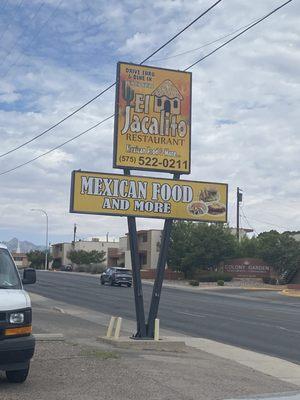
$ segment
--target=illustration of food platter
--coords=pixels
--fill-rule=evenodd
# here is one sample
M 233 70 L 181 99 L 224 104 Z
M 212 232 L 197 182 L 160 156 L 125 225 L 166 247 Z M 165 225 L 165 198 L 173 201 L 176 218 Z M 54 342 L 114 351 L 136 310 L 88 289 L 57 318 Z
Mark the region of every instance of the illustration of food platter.
M 207 187 L 199 192 L 199 197 L 198 195 L 199 200 L 195 201 L 188 205 L 187 209 L 190 214 L 195 215 L 202 215 L 206 214 L 213 215 L 223 215 L 226 211 L 226 206 L 220 202 L 220 195 L 219 191 L 215 188 L 211 187 Z

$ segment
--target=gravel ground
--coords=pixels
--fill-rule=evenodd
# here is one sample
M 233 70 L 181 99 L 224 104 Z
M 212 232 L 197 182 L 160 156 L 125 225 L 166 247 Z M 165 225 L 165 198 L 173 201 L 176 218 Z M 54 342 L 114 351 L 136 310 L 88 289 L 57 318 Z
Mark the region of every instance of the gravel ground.
M 220 289 L 220 290 L 228 288 L 252 288 L 273 290 L 277 290 L 279 291 L 284 289 L 287 287 L 284 285 L 270 285 L 264 284 L 260 278 L 254 279 L 256 278 L 249 278 L 245 279 L 241 278 L 236 278 L 229 282 L 225 282 L 224 286 L 218 286 L 216 282 L 210 282 L 206 283 L 202 282 L 199 283 L 199 287 L 192 287 L 189 282 L 184 280 L 180 281 L 180 280 L 175 281 L 165 280 L 164 283 L 165 286 L 184 287 L 189 287 L 195 289 Z M 153 280 L 143 281 L 145 282 L 149 282 L 153 283 Z
M 6 381 L 4 374 L 0 374 L 0 400 L 58 400 L 62 399 L 71 400 L 139 400 L 143 399 L 152 400 L 199 400 L 222 399 L 267 393 L 284 392 L 296 390 L 295 386 L 287 384 L 230 361 L 203 352 L 190 349 L 185 353 L 167 353 L 151 351 L 138 352 L 134 351 L 124 351 L 98 347 L 84 346 L 68 342 L 38 342 L 35 356 L 32 362 L 29 378 L 24 384 L 11 384 Z

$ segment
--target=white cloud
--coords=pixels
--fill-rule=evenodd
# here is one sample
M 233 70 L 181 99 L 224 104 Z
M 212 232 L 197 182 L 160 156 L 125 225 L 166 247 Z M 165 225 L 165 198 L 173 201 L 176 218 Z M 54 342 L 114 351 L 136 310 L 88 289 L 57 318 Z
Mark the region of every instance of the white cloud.
M 299 5 L 294 2 L 240 38 L 192 69 L 193 75 L 192 174 L 188 179 L 228 182 L 230 190 L 230 222 L 235 223 L 234 201 L 236 186 L 244 189 L 244 212 L 257 231 L 274 228 L 269 223 L 293 230 L 299 229 L 300 221 L 299 201 L 300 195 L 299 153 L 300 143 L 299 84 L 300 50 Z M 114 81 L 116 64 L 118 57 L 137 62 L 152 52 L 210 5 L 211 1 L 166 1 L 142 2 L 133 0 L 105 2 L 77 1 L 63 2 L 56 15 L 43 29 L 30 47 L 30 39 L 36 28 L 33 24 L 24 30 L 21 13 L 14 19 L 7 35 L 7 47 L 25 32 L 9 60 L 0 65 L 0 77 L 4 74 L 15 59 L 21 58 L 0 83 L 0 153 L 4 152 L 46 129 Z M 102 236 L 108 231 L 116 237 L 127 232 L 126 218 L 77 215 L 68 213 L 70 182 L 70 174 L 73 169 L 112 171 L 113 121 L 109 121 L 86 135 L 30 165 L 0 177 L 1 190 L 0 205 L 0 240 L 16 235 L 43 243 L 43 216 L 29 212 L 30 208 L 44 208 L 49 213 L 51 240 L 71 239 L 73 222 L 78 223 L 79 237 Z M 221 4 L 155 57 L 162 58 L 196 48 L 256 19 L 278 5 L 281 1 L 249 2 L 230 0 Z M 114 109 L 114 88 L 72 118 L 45 136 L 5 158 L 0 159 L 0 172 L 24 162 L 56 146 L 113 113 Z M 216 46 L 212 46 L 178 57 L 153 63 L 158 66 L 184 69 Z M 139 219 L 138 228 L 162 227 L 162 221 Z M 44 19 L 59 1 L 49 0 L 45 9 Z M 41 3 L 37 0 L 30 7 L 38 7 Z M 0 54 L 6 54 L 8 48 L 3 47 Z
M 125 45 L 120 48 L 119 50 L 120 54 L 133 54 L 136 56 L 141 56 L 146 53 L 145 50 L 150 47 L 150 46 L 153 42 L 153 37 L 152 37 L 148 34 L 143 33 L 139 32 L 135 32 L 133 36 L 126 39 Z

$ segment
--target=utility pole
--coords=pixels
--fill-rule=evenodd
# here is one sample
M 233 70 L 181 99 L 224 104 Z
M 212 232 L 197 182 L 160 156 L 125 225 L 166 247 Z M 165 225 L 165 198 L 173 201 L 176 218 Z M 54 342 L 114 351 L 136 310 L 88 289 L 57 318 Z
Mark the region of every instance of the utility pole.
M 49 226 L 48 219 L 48 215 L 46 211 L 42 209 L 31 209 L 31 211 L 39 211 L 43 213 L 45 215 L 46 219 L 46 241 L 45 258 L 45 264 L 44 269 L 47 270 L 48 268 L 48 236 Z
M 238 242 L 239 242 L 240 236 L 240 221 L 239 210 L 240 204 L 242 201 L 243 195 L 241 190 L 238 186 L 237 188 L 237 194 L 236 198 L 237 204 L 237 223 L 236 234 Z
M 77 227 L 76 223 L 74 223 L 73 234 L 73 247 L 75 247 L 76 237 Z

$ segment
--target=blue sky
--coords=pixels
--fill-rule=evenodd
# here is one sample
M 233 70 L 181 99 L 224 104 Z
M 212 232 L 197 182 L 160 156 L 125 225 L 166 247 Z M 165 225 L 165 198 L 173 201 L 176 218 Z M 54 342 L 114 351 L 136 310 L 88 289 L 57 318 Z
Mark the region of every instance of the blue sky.
M 300 229 L 299 119 L 300 6 L 295 0 L 277 13 L 219 52 L 193 68 L 192 167 L 192 172 L 188 179 L 228 182 L 230 191 L 230 224 L 235 225 L 235 193 L 237 185 L 244 190 L 242 225 L 246 227 L 250 224 L 258 232 L 276 228 L 280 231 Z M 138 63 L 213 3 L 207 0 L 124 1 L 60 0 L 1 0 L 0 5 L 0 133 L 1 153 L 31 138 L 91 98 L 115 80 L 116 64 L 119 60 Z M 0 177 L 0 240 L 7 240 L 14 236 L 40 243 L 44 243 L 44 220 L 42 215 L 31 212 L 30 208 L 43 208 L 49 213 L 50 241 L 71 240 L 73 222 L 77 223 L 79 237 L 102 236 L 109 231 L 111 236 L 118 237 L 127 231 L 126 218 L 98 217 L 68 214 L 70 176 L 71 170 L 78 169 L 112 172 L 113 121 L 109 121 L 83 137 L 27 166 Z M 225 0 L 147 63 L 167 68 L 184 69 L 223 41 L 198 49 L 204 45 L 230 33 L 260 17 L 283 2 L 278 0 L 254 1 Z M 0 173 L 45 152 L 113 113 L 114 109 L 114 91 L 113 89 L 50 133 L 18 151 L 0 159 Z M 138 219 L 138 228 L 161 228 L 162 221 Z

